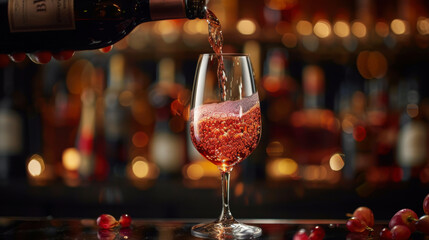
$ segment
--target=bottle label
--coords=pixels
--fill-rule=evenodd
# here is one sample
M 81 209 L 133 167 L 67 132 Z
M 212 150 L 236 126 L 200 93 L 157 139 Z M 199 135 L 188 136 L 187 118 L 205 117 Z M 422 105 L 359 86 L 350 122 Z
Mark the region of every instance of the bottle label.
M 10 32 L 46 31 L 55 30 L 66 30 L 75 29 L 74 15 L 73 0 L 8 0 L 8 13 Z

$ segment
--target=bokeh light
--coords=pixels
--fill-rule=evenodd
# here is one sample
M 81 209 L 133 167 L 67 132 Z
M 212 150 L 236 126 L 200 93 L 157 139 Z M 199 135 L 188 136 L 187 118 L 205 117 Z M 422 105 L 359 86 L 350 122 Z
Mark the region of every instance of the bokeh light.
M 146 178 L 149 172 L 149 166 L 146 159 L 144 157 L 140 156 L 136 157 L 135 157 L 132 162 L 132 170 L 134 174 L 137 178 Z
M 339 171 L 343 168 L 345 164 L 342 156 L 340 156 L 342 155 L 337 153 L 332 155 L 329 161 L 330 168 L 334 171 Z
M 43 159 L 40 155 L 36 154 L 33 154 L 29 159 L 27 166 L 27 170 L 30 175 L 34 177 L 36 177 L 40 176 L 43 172 L 45 168 L 45 164 Z
M 253 20 L 249 19 L 243 19 L 239 21 L 238 20 L 236 27 L 239 32 L 244 35 L 251 35 L 255 33 L 256 31 L 256 24 Z
M 335 34 L 338 36 L 343 38 L 349 36 L 350 32 L 350 28 L 347 22 L 343 21 L 338 21 L 334 24 L 334 28 L 333 29 Z
M 421 17 L 420 17 L 417 22 L 416 26 L 419 33 L 419 34 L 424 35 L 429 35 L 429 18 Z
M 354 36 L 356 36 L 358 38 L 364 38 L 367 34 L 367 29 L 365 25 L 361 22 L 360 22 L 357 21 L 352 24 L 351 30 Z
M 398 35 L 400 35 L 405 34 L 407 30 L 407 26 L 406 22 L 400 19 L 394 19 L 391 23 L 390 25 L 392 32 Z
M 312 24 L 308 21 L 304 20 L 300 20 L 296 25 L 296 29 L 299 34 L 304 36 L 308 36 L 312 34 L 312 28 L 313 30 Z
M 75 148 L 68 148 L 64 150 L 62 157 L 63 167 L 64 165 L 65 169 L 72 171 L 78 170 L 81 164 L 81 156 L 79 151 Z
M 326 20 L 318 20 L 314 26 L 313 31 L 314 29 L 314 34 L 320 38 L 324 38 L 328 37 L 331 33 L 331 27 L 330 23 Z

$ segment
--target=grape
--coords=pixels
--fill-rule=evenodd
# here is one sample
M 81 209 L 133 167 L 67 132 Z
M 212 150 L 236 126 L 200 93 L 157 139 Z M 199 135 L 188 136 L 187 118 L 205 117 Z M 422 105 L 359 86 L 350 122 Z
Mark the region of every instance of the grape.
M 304 229 L 300 229 L 298 232 L 297 231 L 293 237 L 293 240 L 308 240 L 308 235 L 307 237 L 306 230 Z
M 404 225 L 396 225 L 391 229 L 392 239 L 395 240 L 408 240 L 411 234 L 409 228 Z
M 425 198 L 423 202 L 423 209 L 425 214 L 428 215 L 429 215 L 429 193 Z
M 120 217 L 119 222 L 121 226 L 121 227 L 126 228 L 130 226 L 131 224 L 132 219 L 131 218 L 128 214 L 124 214 Z
M 319 226 L 315 226 L 311 231 L 311 232 L 308 239 L 311 240 L 322 240 L 324 238 L 325 234 L 325 232 L 323 228 Z
M 30 54 L 27 54 L 27 55 L 34 63 L 39 64 L 44 64 L 48 63 L 51 59 L 52 57 L 52 53 L 47 51 L 41 51 L 39 52 L 34 53 Z
M 118 223 L 115 218 L 111 215 L 107 214 L 101 214 L 97 219 L 97 225 L 102 229 L 110 229 L 115 227 L 119 224 Z
M 420 218 L 419 220 L 415 222 L 416 229 L 421 232 L 427 234 L 429 234 L 429 215 L 425 215 L 421 217 Z
M 99 51 L 105 53 L 110 52 L 113 46 L 111 45 L 103 48 L 100 48 Z
M 413 211 L 409 209 L 403 209 L 399 211 L 391 218 L 391 219 L 389 223 L 389 228 L 392 229 L 394 228 L 392 227 L 399 225 L 403 225 L 409 228 L 410 231 L 413 232 L 415 231 L 415 226 L 414 222 L 417 221 L 418 217 L 416 213 Z
M 391 231 L 387 228 L 383 228 L 380 233 L 380 240 L 392 240 L 392 235 Z
M 10 54 L 9 57 L 12 61 L 17 62 L 21 62 L 25 60 L 26 56 L 26 54 L 24 53 L 12 53 L 14 54 Z
M 364 222 L 363 222 L 359 219 L 355 217 L 351 217 L 346 223 L 346 226 L 349 231 L 357 233 L 365 231 L 367 226 L 366 226 Z
M 372 227 L 374 226 L 374 216 L 372 210 L 367 207 L 359 207 L 354 211 L 353 216 L 359 219 L 365 223 L 366 223 L 367 226 Z

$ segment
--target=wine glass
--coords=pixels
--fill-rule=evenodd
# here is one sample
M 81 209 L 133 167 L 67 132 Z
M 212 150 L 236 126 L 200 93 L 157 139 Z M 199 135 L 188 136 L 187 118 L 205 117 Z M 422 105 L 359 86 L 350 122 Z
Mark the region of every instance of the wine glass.
M 240 54 L 201 54 L 198 63 L 193 88 L 189 121 L 190 136 L 194 145 L 201 155 L 217 166 L 221 173 L 222 185 L 222 211 L 218 219 L 213 222 L 200 224 L 193 226 L 191 231 L 194 236 L 206 238 L 237 239 L 243 239 L 256 238 L 262 234 L 261 228 L 240 223 L 231 214 L 229 202 L 229 196 L 230 174 L 234 166 L 249 156 L 259 143 L 261 132 L 261 113 L 258 93 L 255 85 L 251 63 L 248 55 Z

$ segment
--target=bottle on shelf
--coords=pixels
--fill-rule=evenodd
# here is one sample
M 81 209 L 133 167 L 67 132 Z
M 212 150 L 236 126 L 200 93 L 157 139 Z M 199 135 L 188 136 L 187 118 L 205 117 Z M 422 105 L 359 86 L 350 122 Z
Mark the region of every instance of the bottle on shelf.
M 206 6 L 206 0 L 171 0 L 167 1 L 161 0 L 62 0 L 48 1 L 42 0 L 32 1 L 9 0 L 0 2 L 0 53 L 31 52 L 42 50 L 56 51 L 65 50 L 86 50 L 102 48 L 113 44 L 125 37 L 138 25 L 145 22 L 167 19 L 189 18 L 187 19 L 205 18 Z
M 14 73 L 15 70 L 11 66 L 0 70 L 0 82 L 2 85 L 3 92 L 0 96 L 0 180 L 6 180 L 25 176 L 25 160 L 23 160 L 23 155 L 24 145 L 23 147 L 24 134 L 22 114 L 18 110 L 14 102 L 13 96 L 15 84 Z

